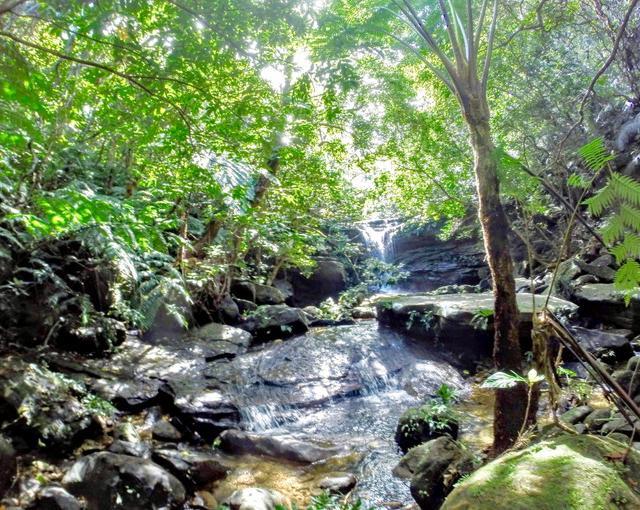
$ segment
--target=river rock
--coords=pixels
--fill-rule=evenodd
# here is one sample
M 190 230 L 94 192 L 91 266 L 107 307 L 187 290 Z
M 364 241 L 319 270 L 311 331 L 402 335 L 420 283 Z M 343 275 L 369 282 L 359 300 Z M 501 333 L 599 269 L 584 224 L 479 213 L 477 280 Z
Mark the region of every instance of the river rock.
M 291 503 L 284 495 L 274 490 L 258 488 L 247 488 L 235 491 L 224 503 L 232 510 L 274 510 L 278 507 L 287 509 L 291 508 Z
M 316 260 L 316 266 L 311 274 L 307 276 L 303 274 L 295 268 L 287 269 L 281 277 L 291 284 L 292 294 L 288 302 L 295 306 L 304 307 L 310 305 L 316 305 L 329 298 L 336 299 L 342 291 L 346 290 L 348 281 L 347 273 L 343 264 L 339 261 L 330 257 L 318 257 Z
M 9 440 L 0 435 L 0 500 L 10 486 L 17 471 L 17 459 L 15 450 Z
M 257 305 L 254 302 L 242 299 L 234 299 L 238 307 L 239 311 L 242 316 L 245 316 L 253 312 L 257 309 Z
M 623 332 L 591 329 L 575 326 L 570 329 L 582 347 L 596 357 L 605 357 L 608 359 L 611 357 L 613 361 L 617 360 L 621 361 L 626 360 L 633 355 L 633 350 L 630 342 L 628 339 L 628 332 L 624 331 Z M 571 355 L 566 353 L 567 358 L 572 359 Z
M 631 397 L 635 396 L 637 394 L 640 387 L 640 373 L 636 373 L 630 370 L 617 370 L 612 373 L 611 376 Z
M 49 448 L 68 449 L 75 447 L 84 439 L 96 436 L 101 433 L 101 427 L 88 408 L 80 401 L 88 394 L 84 385 L 36 363 L 29 363 L 16 356 L 0 357 L 0 410 L 0 424 L 6 425 L 6 431 L 11 435 L 17 435 L 33 444 L 39 443 Z
M 163 449 L 155 450 L 152 455 L 152 460 L 167 470 L 175 476 L 191 491 L 205 486 L 224 478 L 231 468 L 230 463 L 220 454 L 211 450 L 181 447 L 177 449 Z
M 221 445 L 224 450 L 233 454 L 244 454 L 261 455 L 294 462 L 309 464 L 347 452 L 344 448 L 330 446 L 308 439 L 302 439 L 289 435 L 260 434 L 245 432 L 238 430 L 227 430 L 220 435 Z
M 595 261 L 590 264 L 582 261 L 578 259 L 576 261 L 578 265 L 583 272 L 597 277 L 600 281 L 604 283 L 608 283 L 613 282 L 615 275 L 615 270 L 610 267 L 606 264 L 601 263 L 606 259 L 596 259 L 598 263 L 596 265 Z
M 90 508 L 97 510 L 142 510 L 180 507 L 185 500 L 185 488 L 179 480 L 156 464 L 149 461 L 133 457 L 105 452 L 99 452 L 79 459 L 64 476 L 63 485 L 74 495 L 84 497 L 87 501 Z
M 277 305 L 285 303 L 285 297 L 279 289 L 275 287 L 266 285 L 258 284 L 254 284 L 255 290 L 255 300 L 254 300 L 257 305 Z
M 427 442 L 411 448 L 405 453 L 393 470 L 393 475 L 402 479 L 411 479 L 415 473 L 419 464 L 428 456 L 432 446 L 429 441 Z
M 353 474 L 349 473 L 342 473 L 338 472 L 336 473 L 332 473 L 319 481 L 318 487 L 324 491 L 334 494 L 346 494 L 352 490 L 356 486 L 357 480 Z
M 634 489 L 640 473 L 640 453 L 632 449 L 627 452 L 628 456 L 623 470 L 610 458 L 625 455 L 626 445 L 608 438 L 585 435 L 563 435 L 534 444 L 524 450 L 507 453 L 474 472 L 457 486 L 446 499 L 440 510 L 512 510 L 516 508 L 543 510 L 571 509 L 580 510 L 598 510 L 606 508 L 640 508 L 640 496 Z
M 400 417 L 395 434 L 395 438 L 396 442 L 403 452 L 407 452 L 409 449 L 443 435 L 448 435 L 455 439 L 458 435 L 459 425 L 456 419 L 451 416 L 435 416 L 431 415 L 430 408 L 428 404 L 427 405 L 409 409 Z
M 32 504 L 27 508 L 30 510 L 81 510 L 82 506 L 78 500 L 61 487 L 57 486 L 48 486 L 40 490 Z
M 214 351 L 204 358 L 208 361 L 224 358 L 231 358 L 241 353 L 246 352 L 251 342 L 251 336 L 247 331 L 226 325 L 215 323 L 211 323 L 204 326 L 190 330 L 185 335 L 183 339 L 184 342 L 198 341 L 205 342 L 208 348 Z
M 163 419 L 164 420 L 160 420 L 153 425 L 152 434 L 152 438 L 160 441 L 173 442 L 177 442 L 182 439 L 182 435 L 180 431 L 172 424 L 168 421 Z
M 306 332 L 309 327 L 308 321 L 306 316 L 302 310 L 298 308 L 293 308 L 283 304 L 279 305 L 267 305 L 259 306 L 256 310 L 240 327 L 252 333 L 257 340 L 262 342 L 275 339 L 285 338 Z
M 446 349 L 459 355 L 464 360 L 475 363 L 480 358 L 491 356 L 493 346 L 492 317 L 488 316 L 484 324 L 477 319 L 480 312 L 493 310 L 494 302 L 493 292 L 433 295 L 428 294 L 410 295 L 382 296 L 376 299 L 376 305 L 379 322 L 422 338 L 435 339 Z M 532 326 L 533 299 L 538 307 L 542 308 L 547 296 L 518 293 L 517 297 L 522 345 L 530 345 L 530 333 Z M 577 311 L 577 306 L 570 302 L 551 296 L 548 307 L 557 314 L 571 315 Z
M 572 425 L 582 421 L 590 414 L 594 411 L 589 405 L 584 405 L 575 407 L 567 411 L 560 416 L 560 420 L 564 422 Z
M 597 409 L 592 412 L 584 419 L 584 423 L 587 428 L 590 432 L 594 432 L 600 430 L 604 425 L 606 423 L 612 419 L 613 413 L 610 409 Z
M 637 296 L 632 298 L 628 307 L 625 303 L 623 294 L 615 290 L 613 284 L 599 283 L 601 284 L 589 284 L 577 288 L 574 293 L 574 298 L 576 302 L 580 307 L 580 312 L 583 316 L 594 318 L 601 321 L 602 323 L 622 328 L 629 329 L 636 333 L 640 333 L 640 300 Z
M 151 446 L 146 442 L 132 442 L 116 439 L 108 446 L 108 451 L 112 453 L 119 454 L 128 455 L 147 459 L 151 457 Z
M 452 490 L 455 483 L 461 476 L 470 472 L 474 466 L 472 460 L 466 452 L 449 437 L 440 437 L 425 444 L 425 448 L 421 450 L 423 457 L 416 467 L 410 483 L 411 494 L 422 510 L 430 510 L 439 507 L 447 494 Z

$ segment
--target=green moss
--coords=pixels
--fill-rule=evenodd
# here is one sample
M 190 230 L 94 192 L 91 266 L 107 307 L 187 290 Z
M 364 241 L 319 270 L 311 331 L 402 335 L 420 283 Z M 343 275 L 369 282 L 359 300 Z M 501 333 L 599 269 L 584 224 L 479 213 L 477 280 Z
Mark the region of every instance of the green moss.
M 625 445 L 609 439 L 592 436 L 571 436 L 567 435 L 545 441 L 520 452 L 513 452 L 495 460 L 477 471 L 457 487 L 447 499 L 441 510 L 531 510 L 611 510 L 640 508 L 640 496 L 626 480 L 633 479 L 638 480 L 640 475 L 640 454 L 631 451 L 627 467 L 621 470 L 617 464 L 607 459 L 606 455 L 624 451 Z

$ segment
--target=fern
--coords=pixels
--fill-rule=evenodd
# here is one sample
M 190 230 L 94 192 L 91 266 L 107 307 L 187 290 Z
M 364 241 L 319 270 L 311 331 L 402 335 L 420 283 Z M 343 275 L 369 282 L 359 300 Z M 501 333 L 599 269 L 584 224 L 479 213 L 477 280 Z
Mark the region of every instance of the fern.
M 624 293 L 625 300 L 628 305 L 632 297 L 638 294 L 640 283 L 640 225 L 640 182 L 630 177 L 612 171 L 605 185 L 592 197 L 585 201 L 589 211 L 594 217 L 608 216 L 601 230 L 603 240 L 608 244 L 613 245 L 611 251 L 620 267 L 615 274 L 614 283 L 615 288 Z M 598 138 L 584 146 L 578 151 L 588 168 L 594 172 L 600 172 L 615 157 L 606 150 L 602 139 Z

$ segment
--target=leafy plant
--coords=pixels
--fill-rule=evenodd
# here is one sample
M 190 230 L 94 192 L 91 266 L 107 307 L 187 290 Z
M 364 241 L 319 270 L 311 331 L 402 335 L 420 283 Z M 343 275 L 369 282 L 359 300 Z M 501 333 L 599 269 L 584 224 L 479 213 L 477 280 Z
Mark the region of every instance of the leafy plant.
M 458 421 L 458 413 L 453 409 L 453 405 L 456 395 L 456 389 L 443 383 L 436 392 L 436 396 L 420 407 L 409 410 L 407 414 L 407 419 L 401 427 L 404 434 L 408 435 L 417 430 L 426 423 L 431 431 L 442 431 L 450 428 L 452 422 Z
M 491 320 L 495 312 L 491 309 L 480 309 L 475 313 L 470 322 L 474 329 L 487 330 L 489 324 L 490 318 Z

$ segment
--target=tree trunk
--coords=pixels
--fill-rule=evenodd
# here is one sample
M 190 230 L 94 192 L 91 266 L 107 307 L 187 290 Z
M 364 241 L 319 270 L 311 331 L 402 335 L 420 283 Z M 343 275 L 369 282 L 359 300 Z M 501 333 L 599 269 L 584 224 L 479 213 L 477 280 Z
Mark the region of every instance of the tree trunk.
M 478 213 L 482 230 L 486 255 L 492 278 L 495 301 L 494 317 L 495 335 L 493 356 L 496 368 L 501 371 L 514 371 L 520 373 L 522 368 L 518 324 L 518 313 L 513 272 L 513 264 L 510 252 L 508 236 L 510 227 L 500 200 L 496 158 L 489 121 L 490 114 L 486 100 L 474 99 L 465 103 L 464 114 L 470 133 L 474 156 L 474 167 L 479 204 Z M 526 390 L 522 384 L 514 388 L 497 390 L 496 395 L 494 423 L 494 452 L 499 453 L 510 447 L 516 440 L 526 414 Z

